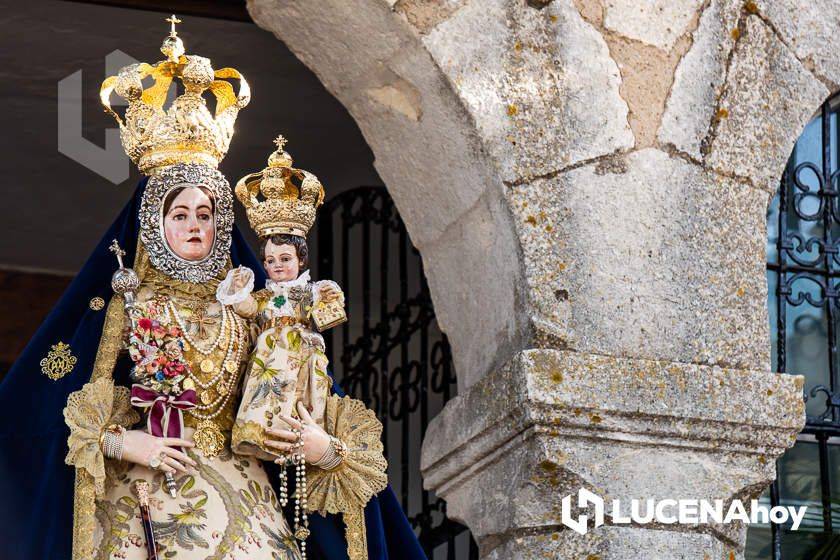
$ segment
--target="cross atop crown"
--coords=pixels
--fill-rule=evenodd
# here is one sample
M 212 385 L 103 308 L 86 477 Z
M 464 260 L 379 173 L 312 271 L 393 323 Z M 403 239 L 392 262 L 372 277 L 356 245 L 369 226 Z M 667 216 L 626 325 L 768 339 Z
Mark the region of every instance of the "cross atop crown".
M 170 18 L 166 18 L 165 21 L 171 23 L 171 27 L 170 34 L 173 37 L 177 35 L 176 28 L 176 24 L 182 23 L 182 20 L 178 19 L 175 14 L 172 14 Z
M 278 151 L 283 151 L 284 146 L 287 144 L 288 140 L 282 135 L 278 135 L 276 139 L 272 142 L 277 146 Z

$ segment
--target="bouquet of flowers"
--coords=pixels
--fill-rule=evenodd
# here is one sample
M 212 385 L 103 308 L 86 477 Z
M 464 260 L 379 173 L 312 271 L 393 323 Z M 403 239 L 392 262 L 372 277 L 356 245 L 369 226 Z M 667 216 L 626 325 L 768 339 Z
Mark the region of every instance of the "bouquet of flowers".
M 131 375 L 133 380 L 160 394 L 177 396 L 190 386 L 185 386 L 190 370 L 188 365 L 184 360 L 182 334 L 180 328 L 176 326 L 163 324 L 157 319 L 146 316 L 141 316 L 133 322 L 128 339 L 128 352 L 134 364 Z
M 130 356 L 134 363 L 131 376 L 136 383 L 131 386 L 131 403 L 135 406 L 148 409 L 147 422 L 147 432 L 156 437 L 181 437 L 184 428 L 182 411 L 196 407 L 195 387 L 189 376 L 191 371 L 183 355 L 183 345 L 181 329 L 169 323 L 165 314 L 159 313 L 153 304 L 149 304 L 142 313 L 133 317 L 127 345 Z

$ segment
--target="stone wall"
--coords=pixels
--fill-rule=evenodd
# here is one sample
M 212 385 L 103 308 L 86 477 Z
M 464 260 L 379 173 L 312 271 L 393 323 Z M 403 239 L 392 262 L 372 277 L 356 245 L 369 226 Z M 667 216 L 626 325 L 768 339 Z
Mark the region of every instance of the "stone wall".
M 617 498 L 659 491 L 725 499 L 758 495 L 774 476 L 773 459 L 791 444 L 804 421 L 801 378 L 771 374 L 765 272 L 766 210 L 793 145 L 808 119 L 840 82 L 837 42 L 829 2 L 694 0 L 381 0 L 248 1 L 253 20 L 286 42 L 350 111 L 377 157 L 376 163 L 423 257 L 438 316 L 453 345 L 461 393 L 430 426 L 422 460 L 427 485 L 448 500 L 450 515 L 469 524 L 486 558 L 638 558 L 734 558 L 742 555 L 744 530 L 739 527 L 603 527 L 583 538 L 561 527 L 555 514 L 561 497 L 582 487 Z

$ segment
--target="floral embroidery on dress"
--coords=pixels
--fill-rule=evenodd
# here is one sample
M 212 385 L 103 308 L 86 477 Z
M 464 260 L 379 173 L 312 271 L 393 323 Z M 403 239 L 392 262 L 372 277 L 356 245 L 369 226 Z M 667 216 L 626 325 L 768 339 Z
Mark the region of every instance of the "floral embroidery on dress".
M 149 483 L 150 510 L 161 560 L 299 560 L 300 554 L 261 462 L 230 452 L 230 431 L 239 398 L 237 384 L 229 402 L 216 420 L 224 436 L 224 446 L 217 455 L 210 457 L 191 449 L 186 452 L 199 464 L 194 474 L 175 474 L 177 498 L 171 498 L 166 491 L 163 474 L 140 465 L 129 465 L 114 479 L 96 505 L 95 548 L 94 560 L 146 560 L 145 540 L 133 488 L 136 481 L 143 480 Z M 214 340 L 220 332 L 223 314 L 219 302 L 204 303 L 193 300 L 172 300 L 186 336 L 201 342 Z M 225 354 L 221 348 L 203 355 L 184 339 L 185 347 L 179 357 L 204 384 L 218 371 L 203 372 L 199 364 L 208 359 L 219 365 L 228 366 L 219 358 Z M 162 325 L 153 311 L 165 300 L 160 295 L 140 290 L 138 300 L 150 313 L 144 316 L 167 330 L 176 324 Z M 196 427 L 193 419 L 185 416 L 185 425 Z M 243 352 L 239 364 L 247 363 L 247 354 Z M 157 357 L 165 353 L 165 348 L 156 352 Z M 152 330 L 157 325 L 143 323 Z

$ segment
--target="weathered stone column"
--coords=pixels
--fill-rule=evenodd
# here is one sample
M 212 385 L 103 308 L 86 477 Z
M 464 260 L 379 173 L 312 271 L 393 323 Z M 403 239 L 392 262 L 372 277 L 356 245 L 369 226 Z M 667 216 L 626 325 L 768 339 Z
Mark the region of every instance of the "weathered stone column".
M 448 515 L 468 524 L 485 558 L 642 559 L 725 559 L 741 557 L 745 535 L 742 525 L 700 526 L 651 524 L 644 526 L 613 525 L 608 515 L 605 525 L 582 536 L 561 525 L 560 507 L 563 496 L 572 495 L 575 506 L 579 489 L 586 488 L 606 500 L 687 499 L 724 500 L 726 507 L 735 497 L 750 503 L 775 477 L 774 459 L 791 445 L 802 422 L 801 385 L 777 374 L 671 362 L 621 358 L 556 350 L 530 350 L 461 395 L 437 417 L 427 435 L 423 464 L 426 484 L 447 500 Z
M 608 522 L 584 537 L 560 526 L 560 499 L 584 487 L 605 498 L 746 499 L 758 496 L 774 476 L 774 461 L 794 440 L 803 423 L 802 378 L 771 373 L 765 271 L 766 211 L 791 148 L 807 120 L 840 81 L 840 69 L 824 44 L 840 40 L 816 8 L 796 6 L 796 17 L 786 19 L 790 2 L 623 0 L 312 0 L 305 2 L 248 1 L 256 23 L 281 37 L 349 109 L 377 157 L 376 163 L 423 257 L 440 324 L 452 341 L 461 392 L 429 426 L 422 462 L 426 485 L 448 501 L 449 515 L 469 525 L 485 558 L 636 559 L 737 559 L 743 556 L 743 526 L 619 525 Z

